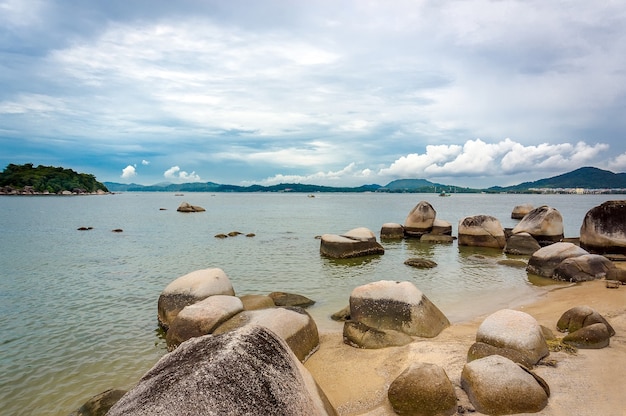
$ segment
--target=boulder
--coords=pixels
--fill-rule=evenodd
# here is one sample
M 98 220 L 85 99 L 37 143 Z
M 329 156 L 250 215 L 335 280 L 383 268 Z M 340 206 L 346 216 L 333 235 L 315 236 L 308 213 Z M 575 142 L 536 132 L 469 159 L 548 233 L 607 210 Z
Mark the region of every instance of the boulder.
M 557 266 L 564 260 L 568 258 L 589 254 L 588 252 L 572 243 L 564 242 L 559 242 L 541 248 L 532 254 L 528 262 L 527 271 L 534 274 L 547 278 L 551 278 Z
M 567 332 L 572 333 L 584 327 L 592 325 L 597 323 L 601 323 L 605 325 L 610 335 L 611 336 L 615 335 L 615 330 L 603 316 L 595 310 L 588 306 L 577 306 L 568 310 L 561 316 L 557 322 L 557 329 L 561 332 Z
M 451 235 L 429 234 L 423 234 L 420 238 L 421 243 L 422 242 L 431 243 L 453 243 L 455 239 Z
M 381 240 L 386 239 L 402 239 L 404 236 L 404 228 L 401 224 L 393 223 L 384 223 L 381 228 L 380 235 Z
M 455 415 L 457 411 L 457 400 L 454 386 L 448 377 L 444 369 L 434 364 L 417 362 L 412 364 L 399 375 L 390 385 L 388 391 L 388 398 L 395 412 L 400 415 L 423 416 L 434 416 Z
M 182 202 L 177 209 L 178 212 L 190 213 L 197 212 L 202 212 L 206 211 L 204 207 L 192 205 L 187 202 Z
M 514 219 L 521 219 L 534 209 L 533 205 L 528 203 L 518 205 L 514 207 L 511 214 L 511 218 Z
M 523 312 L 509 309 L 502 309 L 490 315 L 482 322 L 477 331 L 476 338 L 476 342 L 482 342 L 500 348 L 505 348 L 515 350 L 528 357 L 529 361 L 534 364 L 538 363 L 541 359 L 549 355 L 548 345 L 543 335 L 542 329 L 536 320 L 528 314 Z
M 452 232 L 452 226 L 448 221 L 437 219 L 435 218 L 432 228 L 429 234 L 434 235 L 447 236 L 451 236 Z
M 609 346 L 610 338 L 611 336 L 607 326 L 602 323 L 594 323 L 596 324 L 589 325 L 568 334 L 562 340 L 563 343 L 582 349 L 600 349 Z
M 563 221 L 562 216 L 557 209 L 544 205 L 534 209 L 524 216 L 522 220 L 513 228 L 512 233 L 516 234 L 524 232 L 528 233 L 534 237 L 542 246 L 560 241 L 564 237 Z
M 419 258 L 415 257 L 414 258 L 410 258 L 404 261 L 404 264 L 412 267 L 425 269 L 437 267 L 437 263 L 431 260 L 423 258 Z
M 535 252 L 541 248 L 537 240 L 528 233 L 524 232 L 519 233 L 511 235 L 507 240 L 505 245 L 504 252 L 508 254 L 519 255 L 531 255 Z
M 436 212 L 430 203 L 421 200 L 409 213 L 406 218 L 404 224 L 405 235 L 412 237 L 419 237 L 423 234 L 430 232 L 433 226 L 436 215 Z
M 110 409 L 108 416 L 122 416 L 157 415 L 161 416 L 196 415 L 265 415 L 276 414 L 296 416 L 301 415 L 336 415 L 337 413 L 311 375 L 292 353 L 284 341 L 270 330 L 259 326 L 247 326 L 238 330 L 217 336 L 209 335 L 191 339 L 180 345 L 177 349 L 161 358 L 120 401 Z
M 556 280 L 575 282 L 589 281 L 606 278 L 609 270 L 616 268 L 610 260 L 603 256 L 595 254 L 586 254 L 580 256 L 564 259 L 555 269 L 552 278 Z
M 158 300 L 158 321 L 160 326 L 167 330 L 170 324 L 179 312 L 186 306 L 190 305 L 213 295 L 235 295 L 231 282 L 222 269 L 216 268 L 209 268 L 191 272 L 178 278 L 169 284 L 161 293 Z
M 360 322 L 346 321 L 343 328 L 343 340 L 345 344 L 358 348 L 369 349 L 377 349 L 389 347 L 407 345 L 413 341 L 412 337 L 402 332 L 388 329 L 384 330 L 376 329 L 368 326 Z
M 580 245 L 590 252 L 598 254 L 626 254 L 626 200 L 616 200 L 604 202 L 600 205 L 593 208 L 586 213 L 580 231 Z
M 267 328 L 284 340 L 294 353 L 299 360 L 303 362 L 319 347 L 319 333 L 315 322 L 309 314 L 303 309 L 295 307 L 277 307 L 276 308 L 248 311 L 244 311 L 238 314 L 215 329 L 213 333 L 216 335 L 232 331 L 245 326 L 262 326 Z
M 380 254 L 384 254 L 384 248 L 377 242 L 373 233 L 368 228 L 356 228 L 343 235 L 325 234 L 321 236 L 320 253 L 327 257 L 341 259 Z
M 351 319 L 356 322 L 360 322 L 370 327 L 380 330 L 396 330 L 412 336 L 427 337 L 434 337 L 451 324 L 445 316 L 415 285 L 409 282 L 379 281 L 357 287 L 352 292 L 350 298 L 350 307 Z
M 240 299 L 243 305 L 244 310 L 254 310 L 272 308 L 276 306 L 272 298 L 266 295 L 250 294 L 240 296 Z
M 499 220 L 494 217 L 486 215 L 478 215 L 466 217 L 459 222 L 458 231 L 458 244 L 461 246 L 474 246 L 495 248 L 500 249 L 504 248 L 506 241 L 503 228 Z
M 268 296 L 272 299 L 276 306 L 295 306 L 305 308 L 313 305 L 316 302 L 302 295 L 283 292 L 271 292 Z
M 344 322 L 350 320 L 351 316 L 350 315 L 350 310 L 349 305 L 334 313 L 330 316 L 332 320 Z
M 243 304 L 240 299 L 234 296 L 220 295 L 214 295 L 186 307 L 181 310 L 170 324 L 169 328 L 166 335 L 166 342 L 169 350 L 176 348 L 179 344 L 191 338 L 209 334 L 221 324 L 243 310 Z
M 109 389 L 91 398 L 80 407 L 68 416 L 105 416 L 112 406 L 123 397 L 126 392 L 125 390 L 115 389 Z
M 623 284 L 626 284 L 626 269 L 619 268 L 615 267 L 615 268 L 608 270 L 607 274 L 606 279 L 609 280 Z
M 532 368 L 535 364 L 527 355 L 515 349 L 495 346 L 482 342 L 476 342 L 468 349 L 467 360 L 469 362 L 492 355 L 499 355 L 509 359 L 514 362 L 522 365 L 528 368 Z
M 502 415 L 520 413 L 535 413 L 541 411 L 548 404 L 549 388 L 543 380 L 529 370 L 524 369 L 509 359 L 498 355 L 492 355 L 468 363 L 464 366 L 461 376 L 461 386 L 478 412 L 490 415 Z

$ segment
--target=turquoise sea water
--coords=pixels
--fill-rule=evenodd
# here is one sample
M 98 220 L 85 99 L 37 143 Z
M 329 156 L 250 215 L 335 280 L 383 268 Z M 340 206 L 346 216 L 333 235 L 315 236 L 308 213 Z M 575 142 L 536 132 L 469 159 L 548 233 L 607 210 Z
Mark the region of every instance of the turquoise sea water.
M 433 204 L 438 218 L 452 222 L 454 236 L 459 220 L 468 215 L 487 214 L 498 218 L 504 227 L 512 227 L 518 222 L 509 218 L 515 204 L 551 205 L 563 214 L 566 237 L 577 237 L 586 211 L 607 200 L 624 197 L 601 195 L 506 195 L 456 194 L 443 199 L 434 194 L 316 194 L 314 199 L 305 194 L 191 193 L 179 196 L 169 193 L 128 193 L 100 196 L 80 196 L 0 197 L 0 375 L 0 415 L 67 415 L 91 396 L 110 388 L 130 388 L 166 351 L 163 341 L 157 336 L 156 303 L 161 290 L 175 278 L 199 268 L 220 267 L 227 273 L 238 295 L 282 291 L 299 293 L 318 301 L 309 311 L 322 331 L 342 328 L 327 317 L 347 304 L 350 291 L 358 285 L 382 279 L 413 281 L 454 323 L 528 300 L 547 288 L 530 282 L 526 270 L 498 265 L 495 261 L 508 257 L 497 250 L 425 244 L 412 240 L 383 243 L 386 254 L 343 262 L 320 257 L 318 235 L 328 233 L 340 234 L 357 227 L 368 227 L 378 235 L 381 225 L 387 222 L 403 223 L 408 212 L 422 199 Z M 413 269 L 402 264 L 407 258 L 420 256 L 434 260 L 439 266 L 428 270 Z M 204 213 L 182 214 L 175 210 L 182 201 L 207 208 Z M 255 233 L 255 237 L 214 238 L 215 234 L 232 232 Z M 78 227 L 94 227 L 88 231 L 78 231 Z

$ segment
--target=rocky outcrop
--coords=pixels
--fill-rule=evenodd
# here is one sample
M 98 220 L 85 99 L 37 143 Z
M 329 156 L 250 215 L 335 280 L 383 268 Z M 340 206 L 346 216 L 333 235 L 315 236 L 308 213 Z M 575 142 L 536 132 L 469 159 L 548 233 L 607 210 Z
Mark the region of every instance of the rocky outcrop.
M 160 326 L 167 330 L 170 324 L 179 312 L 185 307 L 213 295 L 235 295 L 231 282 L 222 269 L 216 268 L 208 268 L 189 273 L 178 278 L 169 284 L 161 293 L 158 300 L 158 321 Z
M 384 223 L 381 228 L 380 235 L 381 240 L 386 239 L 402 239 L 404 236 L 404 228 L 401 224 L 393 223 Z
M 545 205 L 534 209 L 524 216 L 522 220 L 513 228 L 512 233 L 516 234 L 524 232 L 532 236 L 543 246 L 562 240 L 564 236 L 563 219 L 559 211 L 554 208 Z
M 390 385 L 388 391 L 388 398 L 394 411 L 400 415 L 425 416 L 443 416 L 456 414 L 457 408 L 457 400 L 454 387 L 443 368 L 432 363 L 414 363 L 402 372 Z
M 603 256 L 595 254 L 585 254 L 580 256 L 568 258 L 562 261 L 555 269 L 552 278 L 556 280 L 575 282 L 580 282 L 601 279 L 605 278 L 611 269 L 617 268 L 610 260 Z
M 409 282 L 379 281 L 357 287 L 352 292 L 350 298 L 350 312 L 351 320 L 381 331 L 390 330 L 399 331 L 411 336 L 428 337 L 434 337 L 451 324 L 445 316 L 416 286 Z
M 606 202 L 589 210 L 585 216 L 580 231 L 580 245 L 590 252 L 598 254 L 626 254 L 626 200 L 615 200 Z
M 594 349 L 603 348 L 609 345 L 610 338 L 615 334 L 615 330 L 603 316 L 593 309 L 587 306 L 577 306 L 566 311 L 559 319 L 557 323 L 557 329 L 561 332 L 568 332 L 561 342 L 580 348 L 587 349 Z
M 284 340 L 294 353 L 299 360 L 303 362 L 319 347 L 319 333 L 315 322 L 309 314 L 303 309 L 295 307 L 277 307 L 276 308 L 248 311 L 244 311 L 238 314 L 218 327 L 212 332 L 216 335 L 232 331 L 245 326 L 262 326 L 270 330 Z
M 499 249 L 503 249 L 506 242 L 504 230 L 499 220 L 494 217 L 486 215 L 477 215 L 463 218 L 459 223 L 458 230 L 458 244 L 461 246 L 474 246 L 495 248 Z
M 559 242 L 541 248 L 541 249 L 533 253 L 528 262 L 527 271 L 540 276 L 551 279 L 557 266 L 564 260 L 568 258 L 576 257 L 590 253 L 572 243 L 566 242 Z
M 509 309 L 502 309 L 490 315 L 482 322 L 477 331 L 476 342 L 482 342 L 496 347 L 514 350 L 526 356 L 531 364 L 536 364 L 543 358 L 549 355 L 548 345 L 543 335 L 542 329 L 536 320 L 531 316 L 523 312 Z
M 524 232 L 512 235 L 507 239 L 505 247 L 504 252 L 508 254 L 521 255 L 531 255 L 535 252 L 541 248 L 537 240 L 528 233 Z
M 180 311 L 171 323 L 166 335 L 166 341 L 168 349 L 172 350 L 185 341 L 191 338 L 209 334 L 221 324 L 243 310 L 243 304 L 240 299 L 234 296 L 220 295 L 214 295 L 191 305 L 187 306 Z
M 181 344 L 176 350 L 160 359 L 155 366 L 144 375 L 136 386 L 110 409 L 108 416 L 128 416 L 151 415 L 167 416 L 190 415 L 263 415 L 278 414 L 291 416 L 308 415 L 336 415 L 337 413 L 311 375 L 297 359 L 283 340 L 267 328 L 256 326 L 248 326 L 237 330 L 217 336 L 209 335 L 192 339 Z
M 523 368 L 506 358 L 496 354 L 467 363 L 464 367 L 461 376 L 461 386 L 478 412 L 490 415 L 501 415 L 521 413 L 536 413 L 545 408 L 548 403 L 549 391 L 547 383 L 529 370 Z
M 125 390 L 115 389 L 109 389 L 91 398 L 80 407 L 68 416 L 105 416 L 112 406 L 123 397 L 126 392 Z
M 204 207 L 192 205 L 187 202 L 182 202 L 177 209 L 178 212 L 190 213 L 197 212 L 202 212 L 206 211 Z
M 514 207 L 511 214 L 511 218 L 514 219 L 521 219 L 529 213 L 534 209 L 533 205 L 528 203 L 518 205 Z
M 365 256 L 370 255 L 384 254 L 384 248 L 377 242 L 374 234 L 367 228 L 362 227 L 354 229 L 343 235 L 325 234 L 321 236 L 320 253 L 324 256 L 337 259 L 341 259 Z
M 430 203 L 421 200 L 409 213 L 406 218 L 404 224 L 405 235 L 411 237 L 419 237 L 423 234 L 430 232 L 433 226 L 436 216 L 436 212 Z

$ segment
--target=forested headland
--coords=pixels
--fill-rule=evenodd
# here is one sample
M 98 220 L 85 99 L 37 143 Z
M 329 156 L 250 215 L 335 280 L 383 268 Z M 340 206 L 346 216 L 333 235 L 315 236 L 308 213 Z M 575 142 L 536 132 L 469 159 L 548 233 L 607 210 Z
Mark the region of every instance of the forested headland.
M 78 173 L 74 170 L 61 167 L 46 166 L 40 165 L 35 168 L 31 162 L 23 165 L 9 164 L 0 174 L 0 194 L 76 194 L 105 193 L 109 192 L 105 185 L 97 181 L 94 175 L 85 173 Z

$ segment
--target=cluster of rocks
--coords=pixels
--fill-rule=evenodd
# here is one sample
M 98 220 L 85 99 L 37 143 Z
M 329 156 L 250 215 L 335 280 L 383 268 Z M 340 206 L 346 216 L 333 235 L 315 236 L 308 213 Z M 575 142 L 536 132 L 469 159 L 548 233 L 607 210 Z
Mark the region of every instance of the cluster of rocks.
M 215 238 L 224 239 L 230 237 L 235 237 L 241 235 L 245 234 L 244 233 L 237 231 L 230 231 L 232 232 L 224 233 L 219 233 L 214 236 Z M 246 233 L 245 236 L 248 237 L 254 237 L 257 235 L 254 233 Z
M 56 193 L 52 193 L 47 190 L 41 191 L 36 191 L 33 186 L 25 186 L 22 188 L 15 188 L 11 186 L 0 187 L 0 195 L 67 195 L 104 195 L 109 193 L 101 189 L 91 192 L 81 188 L 74 188 L 71 190 L 63 190 Z
M 190 204 L 190 203 L 186 202 L 182 202 L 177 209 L 178 213 L 179 212 L 187 213 L 202 212 L 206 211 L 206 209 L 200 206 Z

